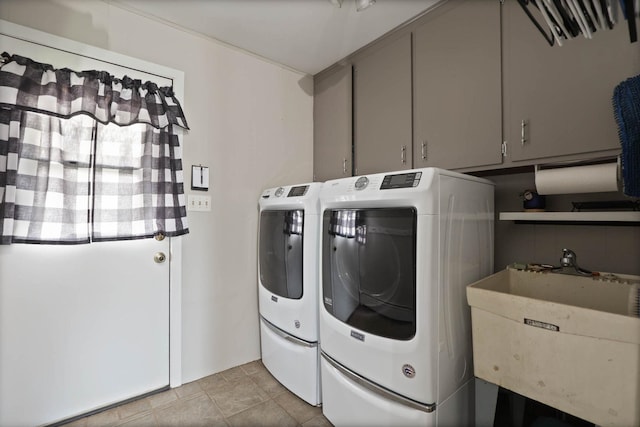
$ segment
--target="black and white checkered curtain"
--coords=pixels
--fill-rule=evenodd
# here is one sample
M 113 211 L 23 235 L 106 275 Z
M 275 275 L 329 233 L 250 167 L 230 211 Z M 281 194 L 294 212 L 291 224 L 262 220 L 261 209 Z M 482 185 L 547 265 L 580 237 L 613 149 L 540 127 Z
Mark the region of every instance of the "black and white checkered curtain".
M 152 237 L 160 233 L 175 236 L 188 233 L 184 192 L 181 148 L 174 128 L 188 128 L 182 109 L 170 88 L 127 78 L 117 79 L 105 72 L 93 71 L 76 72 L 66 69 L 56 69 L 20 56 L 3 53 L 0 68 L 0 244 L 21 243 L 41 243 L 70 244 Z

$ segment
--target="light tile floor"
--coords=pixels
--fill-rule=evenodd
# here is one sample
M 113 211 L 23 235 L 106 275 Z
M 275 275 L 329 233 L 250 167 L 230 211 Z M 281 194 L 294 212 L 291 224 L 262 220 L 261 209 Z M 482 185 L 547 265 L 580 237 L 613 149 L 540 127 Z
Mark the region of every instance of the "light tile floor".
M 223 427 L 244 426 L 248 427 L 265 426 L 287 427 L 287 426 L 318 427 L 331 426 L 330 422 L 323 416 L 321 408 L 311 406 L 286 389 L 268 372 L 260 359 L 201 379 L 170 390 L 115 407 L 91 416 L 79 419 L 64 426 L 69 427 L 89 427 L 120 426 L 137 427 L 158 426 L 206 426 Z

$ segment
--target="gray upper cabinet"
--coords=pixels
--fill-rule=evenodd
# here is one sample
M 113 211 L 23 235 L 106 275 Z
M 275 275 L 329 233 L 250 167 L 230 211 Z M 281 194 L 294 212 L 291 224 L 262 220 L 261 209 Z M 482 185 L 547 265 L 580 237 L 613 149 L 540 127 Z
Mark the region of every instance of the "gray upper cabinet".
M 428 14 L 422 24 L 414 30 L 414 129 L 413 158 L 415 167 L 426 167 L 430 166 L 454 169 L 500 164 L 502 160 L 501 148 L 502 134 L 500 37 L 500 1 L 467 0 L 449 2 Z
M 621 151 L 611 100 L 615 86 L 625 79 L 640 74 L 640 49 L 637 43 L 630 43 L 626 21 L 620 16 L 613 30 L 597 30 L 592 39 L 578 38 L 565 41 L 563 46 L 550 46 L 515 0 L 452 0 L 440 4 L 426 14 L 348 57 L 348 66 L 338 64 L 316 76 L 314 104 L 314 179 L 322 181 L 340 177 L 431 166 L 464 171 L 474 171 L 613 156 Z M 506 158 L 502 154 L 503 140 L 506 147 Z
M 314 79 L 314 157 L 313 164 L 315 181 L 324 181 L 352 175 L 352 67 L 348 66 L 339 66 L 335 69 Z
M 564 42 L 562 46 L 550 46 L 530 21 L 515 0 L 507 0 L 504 5 L 503 23 L 504 131 L 508 146 L 508 158 L 514 162 L 536 159 L 553 160 L 575 158 L 594 158 L 620 148 L 611 100 L 614 88 L 622 80 L 640 73 L 640 48 L 637 43 L 630 44 L 626 21 L 621 16 L 613 30 L 598 30 L 590 40 L 581 36 Z
M 411 33 L 385 41 L 364 55 L 354 58 L 354 116 L 354 135 L 355 171 L 357 175 L 412 168 L 411 150 L 412 138 L 412 105 L 411 52 Z

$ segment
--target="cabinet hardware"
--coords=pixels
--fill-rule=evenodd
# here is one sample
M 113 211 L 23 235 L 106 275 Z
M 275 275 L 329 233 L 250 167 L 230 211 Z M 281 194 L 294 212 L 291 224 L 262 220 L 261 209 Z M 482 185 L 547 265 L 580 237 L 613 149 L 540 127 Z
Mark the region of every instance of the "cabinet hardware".
M 347 160 L 345 157 L 343 160 L 343 174 L 346 174 L 347 172 Z
M 401 148 L 401 161 L 403 165 L 406 165 L 406 145 L 403 145 Z
M 427 144 L 426 140 L 423 140 L 421 144 L 421 156 L 422 160 L 427 160 Z
M 523 145 L 524 146 L 527 141 L 526 136 L 526 128 L 528 124 L 526 120 L 522 120 L 521 123 L 521 145 Z
M 507 141 L 503 141 L 501 144 L 501 153 L 502 157 L 507 157 Z

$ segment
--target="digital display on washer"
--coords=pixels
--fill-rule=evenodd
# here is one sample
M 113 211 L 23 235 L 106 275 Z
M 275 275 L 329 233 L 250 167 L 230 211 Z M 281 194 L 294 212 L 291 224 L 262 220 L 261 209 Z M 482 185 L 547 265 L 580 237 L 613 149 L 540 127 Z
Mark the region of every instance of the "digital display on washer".
M 417 186 L 421 178 L 422 172 L 416 172 L 412 173 L 407 173 L 391 175 L 386 175 L 384 178 L 380 188 L 382 190 L 387 189 L 408 188 Z
M 308 188 L 308 186 L 295 186 L 290 189 L 290 190 L 287 196 L 288 197 L 297 197 L 305 195 Z

